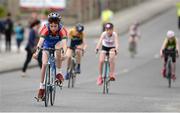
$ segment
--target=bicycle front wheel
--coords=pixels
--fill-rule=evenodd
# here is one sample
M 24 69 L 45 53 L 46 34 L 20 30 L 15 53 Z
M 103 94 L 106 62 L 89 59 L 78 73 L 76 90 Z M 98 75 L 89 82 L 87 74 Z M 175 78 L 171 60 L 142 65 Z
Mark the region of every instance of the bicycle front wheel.
M 75 75 L 74 77 L 75 73 L 75 64 L 74 60 L 71 60 L 71 63 L 70 68 L 68 73 L 69 73 L 68 87 L 68 88 L 72 87 L 73 89 L 75 82 Z
M 73 60 L 72 65 L 73 65 L 72 68 L 73 66 L 72 70 L 73 68 L 72 75 L 72 89 L 75 85 L 76 77 L 75 66 L 76 68 L 76 64 Z
M 71 68 L 69 72 L 68 70 L 69 77 L 68 82 L 68 87 L 69 89 L 71 84 L 72 78 L 72 72 Z
M 50 98 L 51 106 L 53 106 L 55 101 L 56 87 L 55 81 L 56 77 L 55 79 L 56 74 L 56 70 L 52 68 L 51 69 L 50 73 L 51 71 L 50 75 L 51 74 L 50 78 L 50 82 L 51 86 L 50 87 Z
M 168 65 L 167 69 L 167 73 L 168 77 L 167 75 L 168 79 L 168 87 L 171 88 L 171 62 L 167 62 L 169 63 L 166 65 Z
M 109 63 L 107 62 L 106 61 L 104 67 L 104 71 L 103 84 L 103 94 L 108 93 L 109 92 L 108 83 L 108 77 L 109 71 L 108 73 L 109 67 Z
M 50 89 L 49 91 L 50 81 L 50 65 L 47 65 L 46 69 L 45 78 L 45 95 L 44 97 L 45 107 L 49 106 L 48 105 L 49 99 Z
M 72 88 L 74 88 L 76 79 L 76 74 L 74 72 L 72 75 Z

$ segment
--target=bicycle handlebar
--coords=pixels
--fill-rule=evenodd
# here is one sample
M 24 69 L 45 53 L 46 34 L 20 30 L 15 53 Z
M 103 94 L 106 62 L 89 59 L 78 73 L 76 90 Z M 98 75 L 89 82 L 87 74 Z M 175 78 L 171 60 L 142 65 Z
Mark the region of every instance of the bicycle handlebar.
M 115 55 L 117 55 L 117 50 L 115 48 L 114 53 L 115 51 Z M 108 54 L 112 51 L 105 51 L 106 54 Z M 96 55 L 99 51 L 99 49 L 96 49 Z
M 177 56 L 175 57 L 179 57 L 179 54 L 177 50 L 164 50 L 162 51 L 164 56 L 167 55 L 167 56 L 172 55 Z
M 163 54 L 178 54 L 178 51 L 176 50 L 163 50 Z
M 37 48 L 37 50 L 41 50 L 52 51 L 62 51 L 63 54 L 64 52 L 63 48 L 58 49 L 54 48 Z

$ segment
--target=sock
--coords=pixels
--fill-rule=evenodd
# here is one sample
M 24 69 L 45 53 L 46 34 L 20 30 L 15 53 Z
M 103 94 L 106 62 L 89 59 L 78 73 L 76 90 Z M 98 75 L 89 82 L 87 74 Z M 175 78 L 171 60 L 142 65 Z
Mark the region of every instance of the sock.
M 40 83 L 40 89 L 44 89 L 44 84 L 42 83 Z
M 62 72 L 61 68 L 57 68 L 56 71 L 57 69 L 57 73 L 62 73 Z

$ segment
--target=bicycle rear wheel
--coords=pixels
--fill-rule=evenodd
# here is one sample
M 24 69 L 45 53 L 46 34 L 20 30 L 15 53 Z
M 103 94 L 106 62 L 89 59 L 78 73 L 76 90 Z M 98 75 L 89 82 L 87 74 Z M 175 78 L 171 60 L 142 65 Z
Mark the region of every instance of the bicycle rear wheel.
M 73 72 L 72 77 L 72 88 L 74 88 L 75 80 L 75 74 Z
M 51 74 L 50 72 L 51 76 L 50 84 L 51 82 L 50 93 L 50 98 L 51 106 L 55 105 L 54 104 L 56 91 L 56 86 L 55 81 L 56 77 L 55 79 L 56 74 L 55 69 L 51 68 Z
M 103 80 L 103 94 L 107 93 L 106 92 L 106 77 L 104 75 Z
M 75 64 L 76 66 L 75 62 L 73 62 L 73 66 L 72 77 L 72 88 L 76 87 L 75 86 L 76 77 L 75 68 Z
M 49 91 L 50 86 L 49 88 L 50 84 L 50 65 L 48 64 L 46 68 L 45 81 L 45 95 L 44 97 L 45 107 L 49 106 L 48 105 L 49 99 L 50 89 Z
M 170 79 L 171 75 L 169 73 L 168 81 L 168 85 L 169 83 L 168 87 L 171 88 L 171 77 Z
M 108 64 L 109 63 L 105 62 L 104 71 L 103 84 L 103 94 L 108 93 L 109 93 L 108 82 Z
M 167 69 L 167 73 L 168 77 L 167 75 L 168 79 L 168 87 L 171 88 L 171 62 L 169 61 L 167 65 L 168 65 Z

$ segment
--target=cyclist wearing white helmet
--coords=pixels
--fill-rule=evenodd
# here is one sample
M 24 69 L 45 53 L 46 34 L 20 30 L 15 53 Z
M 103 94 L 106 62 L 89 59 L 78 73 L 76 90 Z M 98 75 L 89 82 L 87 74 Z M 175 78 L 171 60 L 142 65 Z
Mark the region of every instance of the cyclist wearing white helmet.
M 118 41 L 118 36 L 116 32 L 114 30 L 114 25 L 111 23 L 107 23 L 105 26 L 105 30 L 101 35 L 96 47 L 96 52 L 98 52 L 101 47 L 101 50 L 99 58 L 99 75 L 97 79 L 97 83 L 98 85 L 102 85 L 103 82 L 102 77 L 102 73 L 103 65 L 105 58 L 106 53 L 104 52 L 109 52 L 110 54 L 110 80 L 114 81 L 115 79 L 115 55 L 117 54 L 119 46 Z
M 67 47 L 66 45 L 67 31 L 65 27 L 60 23 L 61 21 L 61 17 L 58 13 L 54 12 L 48 15 L 48 23 L 44 25 L 40 31 L 40 39 L 37 45 L 37 49 L 33 56 L 36 59 L 39 52 L 39 48 L 43 47 L 44 48 L 53 48 L 60 49 L 62 46 L 65 52 Z M 39 93 L 38 94 L 38 98 L 42 98 L 44 94 L 44 84 L 43 86 L 44 80 L 45 72 L 47 61 L 48 63 L 48 53 L 47 51 L 43 51 L 42 60 L 41 78 Z M 57 69 L 57 73 L 56 77 L 59 82 L 62 82 L 63 80 L 63 76 L 61 70 L 62 59 L 62 55 L 60 51 L 56 51 L 57 65 L 56 63 Z
M 170 50 L 174 51 L 178 51 L 176 52 L 179 53 L 179 45 L 178 40 L 175 35 L 174 31 L 170 30 L 167 32 L 167 37 L 164 41 L 160 51 L 160 54 L 161 58 L 164 58 L 164 63 L 163 67 L 162 72 L 163 77 L 167 76 L 165 75 L 166 71 L 165 68 L 167 61 L 168 57 L 165 53 L 164 55 L 164 51 Z M 174 80 L 176 79 L 175 72 L 176 55 L 171 55 L 173 64 L 172 67 L 172 79 Z

